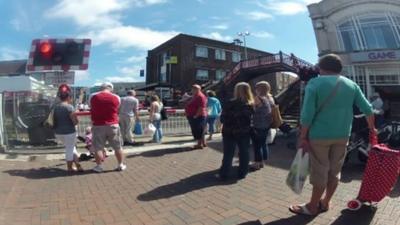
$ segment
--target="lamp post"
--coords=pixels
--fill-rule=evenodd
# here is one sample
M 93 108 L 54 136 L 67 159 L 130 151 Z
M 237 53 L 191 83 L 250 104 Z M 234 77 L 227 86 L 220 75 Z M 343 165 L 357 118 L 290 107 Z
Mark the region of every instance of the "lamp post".
M 246 60 L 248 59 L 247 54 L 246 40 L 246 36 L 249 36 L 250 34 L 251 33 L 247 31 L 245 32 L 240 32 L 239 31 L 238 36 L 243 37 L 244 49 L 245 54 L 245 58 Z

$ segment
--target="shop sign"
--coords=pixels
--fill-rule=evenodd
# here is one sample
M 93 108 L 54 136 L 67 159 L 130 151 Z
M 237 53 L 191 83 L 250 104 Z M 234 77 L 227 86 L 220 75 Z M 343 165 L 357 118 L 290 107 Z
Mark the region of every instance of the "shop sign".
M 349 56 L 351 56 L 351 61 L 354 62 L 368 62 L 387 61 L 391 61 L 400 60 L 400 50 L 388 50 L 386 51 L 371 51 L 365 52 L 353 53 Z

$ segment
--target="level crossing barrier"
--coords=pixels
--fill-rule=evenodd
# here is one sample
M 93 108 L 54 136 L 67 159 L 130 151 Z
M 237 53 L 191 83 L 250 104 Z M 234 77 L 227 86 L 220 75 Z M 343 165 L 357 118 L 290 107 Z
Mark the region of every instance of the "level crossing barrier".
M 162 121 L 161 127 L 164 135 L 173 135 L 190 134 L 191 132 L 190 127 L 183 109 L 167 109 L 168 119 Z M 79 122 L 77 127 L 77 131 L 78 135 L 84 137 L 85 135 L 86 128 L 92 126 L 91 115 L 89 110 L 84 112 L 78 112 L 77 114 Z M 142 125 L 143 129 L 148 126 L 149 122 L 149 114 L 148 110 L 139 110 L 139 116 L 140 122 Z

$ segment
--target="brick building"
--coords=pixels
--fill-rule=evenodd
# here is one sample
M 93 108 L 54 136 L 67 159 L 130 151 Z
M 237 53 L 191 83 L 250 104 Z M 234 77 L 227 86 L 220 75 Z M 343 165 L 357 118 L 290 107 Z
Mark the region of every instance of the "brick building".
M 168 86 L 176 90 L 187 91 L 193 83 L 198 83 L 202 84 L 211 81 L 219 81 L 244 57 L 245 48 L 241 46 L 230 43 L 199 37 L 183 34 L 179 34 L 171 39 L 152 50 L 148 51 L 147 61 L 146 84 L 153 85 Z M 247 47 L 247 54 L 249 59 L 261 56 L 270 55 L 269 53 Z

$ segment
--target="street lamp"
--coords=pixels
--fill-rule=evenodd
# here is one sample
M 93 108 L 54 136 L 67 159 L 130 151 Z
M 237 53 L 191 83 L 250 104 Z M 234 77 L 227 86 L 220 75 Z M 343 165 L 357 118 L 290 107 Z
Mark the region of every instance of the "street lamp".
M 240 32 L 239 31 L 238 36 L 243 37 L 244 49 L 245 54 L 245 58 L 246 60 L 248 59 L 247 54 L 246 40 L 246 36 L 249 36 L 250 34 L 250 32 L 246 31 L 244 32 Z

